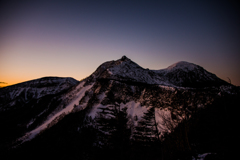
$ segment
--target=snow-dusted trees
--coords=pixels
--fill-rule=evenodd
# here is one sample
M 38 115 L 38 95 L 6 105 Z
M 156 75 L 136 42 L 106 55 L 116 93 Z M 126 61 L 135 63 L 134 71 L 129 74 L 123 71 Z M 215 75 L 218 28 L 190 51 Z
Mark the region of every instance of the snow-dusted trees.
M 158 110 L 154 107 L 149 107 L 147 111 L 147 112 L 144 113 L 143 117 L 139 120 L 137 125 L 135 128 L 133 135 L 133 140 L 134 156 L 140 159 L 161 159 L 162 155 L 162 147 L 160 139 L 160 135 L 159 126 L 156 115 L 156 110 Z
M 134 139 L 137 141 L 148 142 L 160 141 L 159 139 L 160 133 L 158 129 L 158 124 L 156 120 L 155 113 L 155 107 L 151 107 L 151 109 L 150 107 L 146 113 L 145 112 L 142 118 L 138 123 L 138 126 L 135 127 L 134 135 Z
M 98 146 L 102 148 L 116 149 L 120 150 L 129 145 L 130 142 L 131 130 L 130 126 L 128 126 L 128 122 L 127 111 L 126 113 L 127 108 L 120 109 L 120 106 L 117 104 L 109 106 L 106 108 L 99 108 L 103 110 L 102 111 L 98 113 L 95 120 L 97 124 L 99 132 L 98 133 Z

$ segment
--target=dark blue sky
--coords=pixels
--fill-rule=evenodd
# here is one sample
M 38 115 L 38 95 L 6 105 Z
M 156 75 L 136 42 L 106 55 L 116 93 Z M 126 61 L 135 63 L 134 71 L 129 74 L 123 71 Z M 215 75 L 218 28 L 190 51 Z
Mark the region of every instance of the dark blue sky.
M 69 76 L 77 79 L 81 79 L 89 75 L 102 63 L 106 61 L 118 59 L 124 54 L 140 65 L 145 68 L 156 69 L 161 69 L 179 61 L 187 61 L 200 65 L 226 81 L 228 76 L 234 84 L 240 85 L 239 65 L 240 55 L 240 31 L 239 4 L 228 1 L 168 1 L 164 2 L 150 1 L 99 1 L 47 1 L 8 1 L 2 1 L 0 11 L 0 62 L 1 68 L 0 73 L 1 81 L 11 84 L 44 76 Z

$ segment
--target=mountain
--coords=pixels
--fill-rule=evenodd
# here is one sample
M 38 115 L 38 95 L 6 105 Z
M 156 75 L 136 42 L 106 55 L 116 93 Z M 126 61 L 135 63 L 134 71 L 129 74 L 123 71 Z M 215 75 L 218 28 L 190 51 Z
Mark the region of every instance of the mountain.
M 228 83 L 218 78 L 216 75 L 209 72 L 204 69 L 204 68 L 189 62 L 180 61 L 172 65 L 165 69 L 157 71 L 162 77 L 166 77 L 164 79 L 173 84 L 176 86 L 189 87 L 193 87 L 197 88 L 202 87 L 216 86 L 227 85 Z
M 174 64 L 165 69 L 157 70 L 153 70 L 145 69 L 141 67 L 137 64 L 125 56 L 123 56 L 120 60 L 114 61 L 106 62 L 99 66 L 97 70 L 92 74 L 92 78 L 99 79 L 108 79 L 121 81 L 128 82 L 128 81 L 132 82 L 136 82 L 148 84 L 157 84 L 166 86 L 179 87 L 191 87 L 195 88 L 213 86 L 227 85 L 227 83 L 219 78 L 215 75 L 207 71 L 203 68 L 199 66 L 192 63 L 182 61 Z
M 57 157 L 63 159 L 71 156 L 73 160 L 80 156 L 83 159 L 102 157 L 108 159 L 126 159 L 125 157 L 117 156 L 119 151 L 124 156 L 129 156 L 127 159 L 135 158 L 142 159 L 149 159 L 142 157 L 142 149 L 148 150 L 147 155 L 155 157 L 158 151 L 160 144 L 164 144 L 164 139 L 170 149 L 176 153 L 181 149 L 188 155 L 193 151 L 191 146 L 197 144 L 191 144 L 187 135 L 190 126 L 195 126 L 189 123 L 202 111 L 205 111 L 220 100 L 226 100 L 232 97 L 238 97 L 240 92 L 239 88 L 227 83 L 198 65 L 186 62 L 179 62 L 172 65 L 165 69 L 157 70 L 144 69 L 124 55 L 120 60 L 105 62 L 97 68 L 95 72 L 85 79 L 79 82 L 70 78 L 46 78 L 35 80 L 12 86 L 0 89 L 1 101 L 0 107 L 1 127 L 3 130 L 0 137 L 7 137 L 1 140 L 2 148 L 10 148 L 10 153 L 14 153 L 22 156 L 28 150 L 32 150 L 32 153 L 27 152 L 31 160 L 31 154 L 37 154 L 49 153 L 56 159 L 55 152 L 63 151 L 64 155 Z M 170 145 L 174 142 L 169 142 L 169 136 L 174 135 L 178 131 L 180 126 L 184 126 L 180 135 L 176 140 L 176 144 Z M 171 157 L 167 150 L 162 148 L 161 154 L 165 153 L 165 157 Z M 226 106 L 218 108 L 225 110 Z M 235 98 L 232 102 L 236 102 L 237 98 Z M 198 120 L 193 122 L 200 124 Z M 184 142 L 178 142 L 181 138 Z M 213 121 L 210 117 L 208 121 Z M 183 147 L 176 148 L 178 145 Z M 154 149 L 150 147 L 155 145 Z M 126 150 L 128 148 L 132 153 Z M 81 148 L 80 152 L 77 148 Z
M 26 103 L 30 100 L 33 99 L 37 99 L 43 97 L 47 95 L 56 94 L 62 91 L 66 90 L 75 85 L 79 83 L 80 82 L 72 78 L 49 77 L 48 77 L 38 79 L 29 81 L 21 83 L 0 89 L 0 97 L 1 105 L 0 109 L 6 109 L 6 110 L 11 107 L 17 103 Z
M 67 91 L 80 82 L 72 78 L 48 77 L 38 79 L 29 81 L 6 87 L 0 89 L 0 125 L 2 129 L 1 137 L 5 137 L 1 142 L 1 144 L 9 145 L 12 140 L 17 138 L 23 134 L 29 129 L 32 129 L 32 127 L 36 127 L 39 123 L 42 123 L 45 119 L 55 108 L 57 101 L 53 100 L 58 96 Z

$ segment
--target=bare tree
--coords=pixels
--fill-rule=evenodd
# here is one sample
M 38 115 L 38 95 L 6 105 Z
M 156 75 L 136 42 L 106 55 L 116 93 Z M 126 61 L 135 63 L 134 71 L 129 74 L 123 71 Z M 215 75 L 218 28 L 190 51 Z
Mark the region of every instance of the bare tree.
M 231 79 L 228 77 L 227 77 L 230 84 L 231 84 Z

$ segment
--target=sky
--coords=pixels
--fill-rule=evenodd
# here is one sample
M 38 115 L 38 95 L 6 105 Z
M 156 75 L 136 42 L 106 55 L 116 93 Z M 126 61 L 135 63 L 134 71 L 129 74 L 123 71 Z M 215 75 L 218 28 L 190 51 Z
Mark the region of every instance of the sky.
M 98 66 L 107 61 L 120 59 L 124 55 L 144 68 L 147 68 L 156 70 L 165 68 L 179 61 L 185 61 L 197 64 L 226 81 L 230 78 L 232 84 L 240 86 L 240 31 L 239 4 L 229 1 L 197 1 L 175 1 L 171 0 L 165 1 L 137 0 L 133 1 L 101 0 L 102 1 L 60 0 L 33 0 L 2 0 L 0 3 L 0 86 L 10 85 L 22 82 L 47 76 L 70 77 L 80 80 L 90 75 L 96 70 Z

